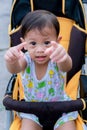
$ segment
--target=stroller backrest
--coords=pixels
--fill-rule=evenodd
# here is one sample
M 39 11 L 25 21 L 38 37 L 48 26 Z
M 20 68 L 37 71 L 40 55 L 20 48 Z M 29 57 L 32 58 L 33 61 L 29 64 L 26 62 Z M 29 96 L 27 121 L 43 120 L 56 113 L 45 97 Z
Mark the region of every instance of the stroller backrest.
M 47 0 L 45 4 L 45 1 L 43 0 L 14 0 L 13 5 L 12 3 L 11 15 L 11 19 L 9 27 L 9 34 L 11 37 L 11 42 L 10 46 L 13 46 L 20 43 L 19 36 L 21 35 L 20 32 L 20 25 L 23 18 L 28 12 L 35 10 L 42 9 L 50 11 L 56 15 L 57 17 L 61 17 L 73 20 L 74 22 L 82 28 L 85 29 L 85 23 L 83 10 L 82 5 L 80 1 L 81 0 L 73 0 L 75 1 L 71 0 L 70 1 L 66 0 Z M 17 39 L 18 40 L 15 40 L 14 35 L 16 35 Z M 19 34 L 18 32 L 19 30 Z

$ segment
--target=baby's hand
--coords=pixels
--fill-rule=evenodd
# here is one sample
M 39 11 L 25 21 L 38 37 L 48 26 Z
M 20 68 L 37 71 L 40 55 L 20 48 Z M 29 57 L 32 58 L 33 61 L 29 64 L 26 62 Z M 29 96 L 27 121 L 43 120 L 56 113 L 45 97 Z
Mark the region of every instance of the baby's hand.
M 47 50 L 46 48 L 45 54 L 49 55 L 50 58 L 52 62 L 55 62 L 60 63 L 66 61 L 67 57 L 67 53 L 63 46 L 62 45 L 57 43 L 58 42 L 52 41 L 51 44 L 51 48 L 50 46 Z
M 26 44 L 25 42 L 23 43 L 22 43 L 16 46 L 9 48 L 10 49 L 6 52 L 5 57 L 6 62 L 9 62 L 10 64 L 14 64 L 15 62 L 19 60 L 19 58 L 23 57 L 24 55 L 24 54 L 21 50 L 23 49 Z

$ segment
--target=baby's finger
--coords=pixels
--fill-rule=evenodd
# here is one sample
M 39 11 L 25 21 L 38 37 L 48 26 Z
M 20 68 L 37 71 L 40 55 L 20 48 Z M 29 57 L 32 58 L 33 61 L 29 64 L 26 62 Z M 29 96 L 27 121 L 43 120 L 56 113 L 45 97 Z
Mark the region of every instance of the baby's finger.
M 13 48 L 10 48 L 8 52 L 10 57 L 14 57 L 12 58 L 16 57 L 14 58 L 19 58 L 20 54 L 20 50 L 19 52 L 18 49 L 15 47 L 11 47 Z
M 10 63 L 11 62 L 13 62 L 16 58 L 9 50 L 5 55 L 4 57 L 6 61 Z
M 52 46 L 48 48 L 47 48 L 45 52 L 45 54 L 50 55 L 51 55 L 51 54 L 53 51 L 53 46 Z
M 62 46 L 58 44 L 56 47 L 56 44 L 54 45 L 55 47 L 54 46 L 55 50 L 54 48 L 55 52 L 54 50 L 50 57 L 51 59 L 55 57 L 59 57 L 62 53 L 63 51 L 64 53 L 63 49 L 64 50 Z
M 20 39 L 22 43 L 25 42 L 25 41 L 21 36 Z
M 54 41 L 51 41 L 51 45 L 55 48 L 57 48 L 58 47 L 58 43 Z
M 58 60 L 57 59 L 57 63 L 60 63 L 66 61 L 67 57 L 67 54 L 61 58 Z
M 52 45 L 54 49 L 53 50 L 53 51 L 50 56 L 51 59 L 54 57 L 58 56 L 60 52 L 61 51 L 58 43 L 54 42 L 52 42 Z
M 51 55 L 51 54 L 54 50 L 53 43 L 56 41 L 51 41 L 51 45 L 50 43 L 51 46 L 50 47 L 46 49 L 45 54 L 50 55 Z
M 27 43 L 25 42 L 22 43 L 16 46 L 17 50 L 20 51 L 25 47 Z
M 7 52 L 7 54 L 11 59 L 16 60 L 14 59 L 19 59 L 20 57 L 20 55 L 21 57 L 23 52 L 22 51 L 18 51 L 16 47 L 14 47 L 10 48 Z

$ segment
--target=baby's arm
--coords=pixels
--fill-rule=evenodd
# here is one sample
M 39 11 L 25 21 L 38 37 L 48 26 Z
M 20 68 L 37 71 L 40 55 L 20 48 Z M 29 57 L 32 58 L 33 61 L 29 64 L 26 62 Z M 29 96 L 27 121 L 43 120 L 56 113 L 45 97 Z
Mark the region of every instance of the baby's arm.
M 45 53 L 49 55 L 49 56 L 52 61 L 52 62 L 56 62 L 60 70 L 65 71 L 63 72 L 68 72 L 72 67 L 72 59 L 71 58 L 66 51 L 63 46 L 59 44 L 54 41 L 51 42 L 51 47 L 46 50 Z
M 5 55 L 5 60 L 8 71 L 12 73 L 18 73 L 24 70 L 27 64 L 25 58 L 24 59 L 24 54 L 21 50 L 23 49 L 26 44 L 27 43 L 22 43 L 18 45 L 10 48 L 8 49 Z

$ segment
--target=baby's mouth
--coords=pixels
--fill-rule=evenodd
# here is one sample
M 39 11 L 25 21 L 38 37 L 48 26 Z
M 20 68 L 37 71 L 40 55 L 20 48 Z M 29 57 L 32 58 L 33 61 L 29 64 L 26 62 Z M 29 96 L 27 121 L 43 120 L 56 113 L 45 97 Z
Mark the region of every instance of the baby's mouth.
M 36 56 L 36 59 L 40 61 L 42 61 L 47 57 L 45 56 Z

